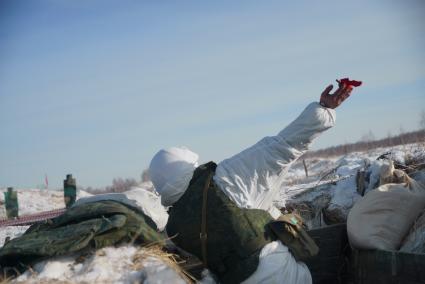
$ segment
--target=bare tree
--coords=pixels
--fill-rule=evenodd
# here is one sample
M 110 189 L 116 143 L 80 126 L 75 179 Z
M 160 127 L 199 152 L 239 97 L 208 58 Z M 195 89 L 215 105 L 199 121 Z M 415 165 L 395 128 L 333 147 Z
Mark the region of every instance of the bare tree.
M 133 178 L 125 178 L 127 179 L 120 178 L 114 178 L 111 186 L 106 187 L 106 192 L 122 192 L 132 189 L 130 188 L 137 185 L 137 181 Z
M 403 135 L 405 132 L 404 128 L 401 124 L 399 130 L 400 135 L 399 135 L 401 142 L 402 145 L 405 145 L 406 143 L 405 138 L 404 140 L 404 135 Z

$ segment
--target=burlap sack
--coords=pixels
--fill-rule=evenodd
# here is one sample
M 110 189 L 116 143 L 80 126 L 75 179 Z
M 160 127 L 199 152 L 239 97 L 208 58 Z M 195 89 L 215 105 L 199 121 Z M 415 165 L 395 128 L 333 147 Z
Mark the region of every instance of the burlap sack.
M 350 243 L 353 247 L 361 249 L 369 249 L 398 250 L 403 239 L 406 235 L 416 219 L 425 208 L 425 190 L 417 183 L 406 175 L 406 183 L 397 184 L 393 183 L 382 185 L 376 189 L 369 192 L 352 207 L 347 219 L 347 230 Z
M 422 213 L 414 223 L 409 232 L 407 236 L 404 240 L 400 249 L 400 251 L 404 252 L 413 253 L 420 253 L 424 254 L 425 252 L 425 209 Z

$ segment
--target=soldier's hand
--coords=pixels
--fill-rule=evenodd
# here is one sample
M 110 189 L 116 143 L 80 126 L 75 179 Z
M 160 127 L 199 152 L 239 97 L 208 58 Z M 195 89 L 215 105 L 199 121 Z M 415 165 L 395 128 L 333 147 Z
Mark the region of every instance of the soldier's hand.
M 339 84 L 339 86 L 337 90 L 332 94 L 329 92 L 333 89 L 333 85 L 329 85 L 322 93 L 320 99 L 320 104 L 325 107 L 329 108 L 334 109 L 340 105 L 341 105 L 343 101 L 349 97 L 351 93 L 353 88 L 352 86 L 348 86 L 344 84 Z
M 329 93 L 333 89 L 333 85 L 329 85 L 322 93 L 320 99 L 320 103 L 322 106 L 334 109 L 340 105 L 350 96 L 354 86 L 355 87 L 362 85 L 360 81 L 351 81 L 347 78 L 343 78 L 345 79 L 337 80 L 338 84 L 338 89 L 332 94 Z

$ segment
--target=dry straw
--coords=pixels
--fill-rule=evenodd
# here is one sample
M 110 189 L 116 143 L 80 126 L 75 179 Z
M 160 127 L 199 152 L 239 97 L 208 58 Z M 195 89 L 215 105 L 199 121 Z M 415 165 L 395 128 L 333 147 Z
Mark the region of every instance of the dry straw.
M 181 265 L 186 262 L 179 260 L 179 256 L 175 254 L 169 253 L 163 250 L 161 246 L 157 244 L 153 244 L 145 247 L 143 247 L 138 250 L 133 258 L 133 269 L 138 270 L 143 269 L 145 260 L 151 257 L 157 259 L 161 261 L 178 273 L 178 275 L 188 283 L 193 283 L 197 282 L 196 278 L 195 278 L 181 267 Z

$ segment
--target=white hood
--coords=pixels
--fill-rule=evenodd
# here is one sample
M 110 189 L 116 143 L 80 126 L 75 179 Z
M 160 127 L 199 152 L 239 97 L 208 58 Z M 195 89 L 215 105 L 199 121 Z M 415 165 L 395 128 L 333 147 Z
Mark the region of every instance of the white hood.
M 184 193 L 187 188 L 192 177 L 195 169 L 198 165 L 198 160 L 199 156 L 185 147 L 172 147 L 168 149 L 163 149 L 156 153 L 151 162 L 149 168 L 149 173 L 153 184 L 156 190 L 161 196 L 161 203 L 165 206 L 170 206 L 178 200 Z

